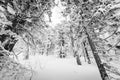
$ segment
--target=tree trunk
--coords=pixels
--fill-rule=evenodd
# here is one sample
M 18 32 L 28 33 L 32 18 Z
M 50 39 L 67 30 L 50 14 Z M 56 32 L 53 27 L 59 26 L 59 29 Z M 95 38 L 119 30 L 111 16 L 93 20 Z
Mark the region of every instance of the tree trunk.
M 76 59 L 78 65 L 82 65 L 80 60 L 80 56 L 78 55 L 77 54 Z
M 88 37 L 87 36 L 88 40 L 88 41 L 90 45 L 92 52 L 98 67 L 99 71 L 101 75 L 102 80 L 109 80 L 108 76 L 104 67 L 98 54 L 96 48 L 94 44 L 90 38 L 87 32 L 86 33 Z
M 83 42 L 83 44 L 85 52 L 88 62 L 88 64 L 91 64 L 90 58 L 87 50 L 85 42 Z
M 95 46 L 92 40 L 91 39 L 87 29 L 85 26 L 83 26 L 84 30 L 85 34 L 86 32 L 88 42 L 92 51 L 93 55 L 95 60 L 100 73 L 102 80 L 109 80 L 108 74 L 107 73 L 105 69 L 103 64 L 102 63 L 97 51 Z

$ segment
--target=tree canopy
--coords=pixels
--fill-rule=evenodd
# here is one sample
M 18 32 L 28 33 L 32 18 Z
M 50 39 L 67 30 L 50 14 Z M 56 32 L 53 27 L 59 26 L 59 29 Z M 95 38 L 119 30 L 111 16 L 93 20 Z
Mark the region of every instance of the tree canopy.
M 14 46 L 17 46 L 15 45 L 22 46 L 17 43 L 22 43 L 26 46 L 25 47 L 21 46 L 25 49 L 21 50 L 24 51 L 26 56 L 25 57 L 26 59 L 29 58 L 29 55 L 34 54 L 46 54 L 48 55 L 53 54 L 57 55 L 60 54 L 64 54 L 67 56 L 71 55 L 73 56 L 80 53 L 82 47 L 81 45 L 85 40 L 88 47 L 87 46 L 88 51 L 90 49 L 89 44 L 86 37 L 89 35 L 90 38 L 94 44 L 96 48 L 96 50 L 108 74 L 111 73 L 115 74 L 119 76 L 120 76 L 120 73 L 117 67 L 112 65 L 115 61 L 119 61 L 120 55 L 119 48 L 120 50 L 120 35 L 119 37 L 120 31 L 120 3 L 116 0 L 61 0 L 57 3 L 53 0 L 0 0 L 0 47 L 1 49 L 6 51 L 10 54 L 7 54 L 9 57 L 12 53 L 12 55 L 16 56 L 22 51 L 20 51 L 16 53 L 15 49 L 21 49 Z M 51 19 L 52 15 L 52 9 L 56 6 L 60 7 L 59 6 L 60 1 L 64 9 L 62 9 L 60 13 L 64 19 L 58 24 L 53 27 L 46 22 L 45 19 L 45 14 L 48 15 L 49 19 L 49 23 L 52 23 Z M 110 76 L 111 80 L 114 78 L 112 75 L 108 75 Z M 1 53 L 0 53 L 1 56 L 3 54 Z M 85 34 L 87 33 L 88 35 Z

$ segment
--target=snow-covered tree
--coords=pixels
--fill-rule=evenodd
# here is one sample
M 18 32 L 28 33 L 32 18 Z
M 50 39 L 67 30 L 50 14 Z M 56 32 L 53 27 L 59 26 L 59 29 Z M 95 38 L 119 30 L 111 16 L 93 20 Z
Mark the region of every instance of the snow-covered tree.
M 120 24 L 119 26 L 120 20 L 120 5 L 118 1 L 116 0 L 61 0 L 61 4 L 60 6 L 63 6 L 61 10 L 63 12 L 60 12 L 64 18 L 63 19 L 63 20 L 60 24 L 56 25 L 48 25 L 54 23 L 51 21 L 54 21 L 52 17 L 53 16 L 52 12 L 52 8 L 59 5 L 60 3 L 54 2 L 54 0 L 0 0 L 0 50 L 4 50 L 8 52 L 4 54 L 0 52 L 0 55 L 7 55 L 11 57 L 11 55 L 17 59 L 19 58 L 19 54 L 23 53 L 24 55 L 24 59 L 28 59 L 30 55 L 40 54 L 44 54 L 49 55 L 51 54 L 67 56 L 71 55 L 73 56 L 77 56 L 77 60 L 81 65 L 80 60 L 80 56 L 85 54 L 88 60 L 89 61 L 90 56 L 93 55 L 101 72 L 101 76 L 105 78 L 106 74 L 108 74 L 110 78 L 114 78 L 115 77 L 110 74 L 114 74 L 120 76 L 120 72 L 115 62 L 119 62 L 120 60 L 120 49 L 120 35 L 119 37 L 120 31 Z M 45 20 L 46 16 L 44 15 L 48 15 L 49 20 L 47 23 Z M 89 51 L 93 51 L 93 54 L 90 52 Z

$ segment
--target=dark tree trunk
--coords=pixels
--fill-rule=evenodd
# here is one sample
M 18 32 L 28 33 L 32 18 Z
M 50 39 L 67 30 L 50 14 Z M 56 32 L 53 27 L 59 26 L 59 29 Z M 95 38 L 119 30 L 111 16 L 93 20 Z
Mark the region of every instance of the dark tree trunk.
M 77 54 L 76 59 L 78 65 L 82 65 L 80 60 L 80 56 L 78 55 Z
M 87 36 L 88 40 L 88 41 L 90 45 L 92 52 L 98 67 L 99 71 L 101 75 L 102 80 L 109 80 L 109 78 L 104 67 L 98 54 L 96 48 L 94 44 L 90 38 L 86 30 L 86 27 L 85 29 L 86 33 L 88 37 Z
M 60 49 L 61 47 L 60 51 L 60 55 L 59 53 L 60 58 L 65 58 L 66 56 L 66 54 L 63 50 L 63 49 L 65 45 L 65 41 L 63 35 L 65 33 L 61 33 L 60 36 Z
M 91 64 L 90 58 L 87 50 L 85 42 L 83 42 L 85 52 L 88 62 L 88 64 Z

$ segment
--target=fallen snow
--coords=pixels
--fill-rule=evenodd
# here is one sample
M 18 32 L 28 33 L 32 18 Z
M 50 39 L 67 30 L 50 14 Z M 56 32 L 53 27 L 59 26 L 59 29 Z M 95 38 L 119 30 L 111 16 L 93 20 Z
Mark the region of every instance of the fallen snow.
M 27 60 L 19 60 L 22 62 L 19 62 L 28 68 L 33 68 L 31 69 L 35 71 L 35 73 L 33 75 L 32 80 L 101 80 L 100 74 L 96 65 L 94 61 L 92 61 L 92 64 L 87 64 L 87 62 L 85 62 L 83 58 L 81 59 L 82 63 L 82 65 L 80 66 L 77 65 L 76 60 L 76 59 L 72 57 L 64 58 L 66 59 L 61 59 L 55 56 L 48 56 L 40 55 L 37 55 L 33 56 L 29 56 L 31 57 Z

